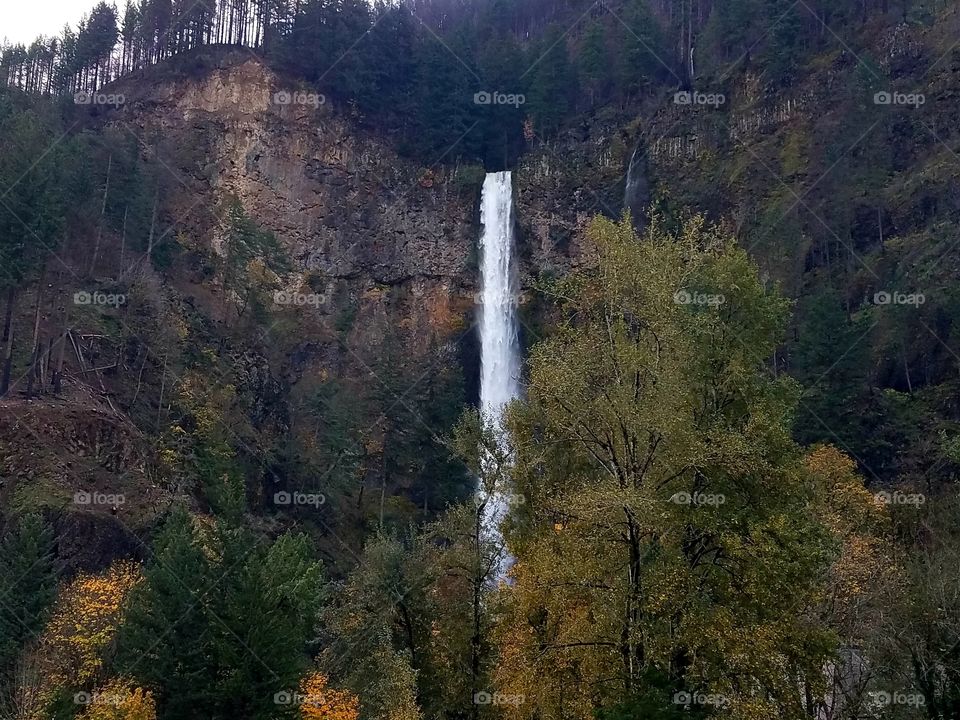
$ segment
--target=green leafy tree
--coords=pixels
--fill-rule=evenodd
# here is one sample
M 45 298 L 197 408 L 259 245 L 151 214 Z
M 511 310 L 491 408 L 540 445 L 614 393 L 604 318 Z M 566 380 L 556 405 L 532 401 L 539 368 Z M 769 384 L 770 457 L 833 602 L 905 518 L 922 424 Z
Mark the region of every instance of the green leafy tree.
M 834 553 L 831 535 L 810 509 L 811 488 L 790 431 L 797 390 L 792 380 L 772 377 L 765 368 L 785 327 L 788 302 L 763 286 L 745 252 L 720 230 L 695 217 L 674 235 L 655 216 L 644 238 L 637 238 L 629 223 L 596 219 L 589 232 L 594 267 L 547 290 L 562 299 L 562 322 L 548 339 L 531 349 L 528 398 L 510 412 L 514 490 L 526 498 L 510 536 L 513 583 L 498 630 L 500 657 L 496 679 L 501 692 L 527 698 L 515 717 L 589 716 L 597 707 L 612 709 L 633 696 L 665 707 L 697 692 L 713 700 L 697 710 L 716 710 L 721 703 L 734 718 L 806 717 L 793 679 L 800 673 L 816 679 L 833 643 L 829 631 L 802 621 L 796 610 L 812 600 Z
M 386 720 L 390 718 L 413 720 L 420 717 L 420 702 L 424 700 L 429 704 L 437 689 L 430 684 L 435 675 L 430 666 L 431 653 L 430 620 L 432 613 L 427 591 L 433 576 L 422 555 L 396 539 L 381 535 L 368 542 L 357 567 L 334 593 L 333 601 L 323 614 L 323 636 L 325 646 L 320 663 L 334 676 L 341 677 L 345 686 L 361 697 L 361 719 L 366 720 Z

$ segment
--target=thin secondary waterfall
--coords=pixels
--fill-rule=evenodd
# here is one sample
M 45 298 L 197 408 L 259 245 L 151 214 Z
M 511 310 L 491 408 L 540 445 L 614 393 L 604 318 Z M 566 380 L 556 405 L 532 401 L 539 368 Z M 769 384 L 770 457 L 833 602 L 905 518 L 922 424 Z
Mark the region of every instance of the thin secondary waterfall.
M 640 229 L 645 223 L 645 215 L 647 211 L 649 202 L 649 184 L 646 171 L 646 149 L 640 140 L 631 156 L 626 177 L 623 204 L 623 208 L 630 210 L 634 226 Z
M 505 406 L 519 394 L 520 357 L 516 314 L 517 300 L 516 279 L 512 261 L 513 247 L 513 213 L 512 180 L 510 171 L 487 173 L 483 186 L 481 204 L 481 221 L 483 228 L 480 239 L 482 285 L 480 314 L 481 362 L 480 403 L 482 416 L 485 422 L 493 425 L 505 447 L 506 440 L 502 435 L 502 417 Z M 498 487 L 488 496 L 481 490 L 480 494 L 486 501 L 483 521 L 487 531 L 497 536 L 508 509 L 506 488 Z M 501 575 L 507 568 L 502 566 Z

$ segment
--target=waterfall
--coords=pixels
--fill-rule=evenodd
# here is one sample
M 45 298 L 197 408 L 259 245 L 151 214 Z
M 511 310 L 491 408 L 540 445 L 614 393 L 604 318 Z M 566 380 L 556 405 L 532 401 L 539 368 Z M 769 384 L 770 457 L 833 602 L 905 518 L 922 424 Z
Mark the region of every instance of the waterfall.
M 637 145 L 630 159 L 625 183 L 623 207 L 630 210 L 633 222 L 635 228 L 640 229 L 645 225 L 647 211 L 650 198 L 649 183 L 647 176 L 646 157 L 646 151 L 642 139 Z
M 480 298 L 481 379 L 480 396 L 481 414 L 485 422 L 493 426 L 501 446 L 505 448 L 506 439 L 502 432 L 502 417 L 505 406 L 519 394 L 520 357 L 516 315 L 517 297 L 516 275 L 512 263 L 513 244 L 512 179 L 509 171 L 486 174 L 482 190 L 481 207 L 482 232 L 480 238 L 482 288 Z M 498 538 L 501 524 L 508 510 L 508 496 L 505 488 L 498 487 L 486 498 L 482 488 L 477 497 L 485 500 L 483 523 L 488 532 Z M 507 568 L 500 566 L 500 577 Z

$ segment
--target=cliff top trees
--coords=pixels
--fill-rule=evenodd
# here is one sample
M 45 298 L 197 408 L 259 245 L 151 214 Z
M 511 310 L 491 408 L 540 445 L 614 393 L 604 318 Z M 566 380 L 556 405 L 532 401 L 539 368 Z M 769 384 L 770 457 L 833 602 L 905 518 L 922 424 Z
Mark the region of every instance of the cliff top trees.
M 0 285 L 19 284 L 34 274 L 49 251 L 58 245 L 64 224 L 63 188 L 61 182 L 62 165 L 65 159 L 59 122 L 46 111 L 16 108 L 0 99 L 0 133 L 10 151 L 0 154 L 0 271 Z
M 102 84 L 102 79 L 109 76 L 108 64 L 119 35 L 116 6 L 101 2 L 93 8 L 86 24 L 78 35 L 76 60 L 79 69 L 88 80 L 89 85 L 95 88 Z
M 549 136 L 559 129 L 565 116 L 569 113 L 576 90 L 576 72 L 570 61 L 566 41 L 561 28 L 556 24 L 548 29 L 537 48 L 533 51 L 531 59 L 530 86 L 527 102 L 529 111 L 534 120 L 536 132 L 542 136 Z

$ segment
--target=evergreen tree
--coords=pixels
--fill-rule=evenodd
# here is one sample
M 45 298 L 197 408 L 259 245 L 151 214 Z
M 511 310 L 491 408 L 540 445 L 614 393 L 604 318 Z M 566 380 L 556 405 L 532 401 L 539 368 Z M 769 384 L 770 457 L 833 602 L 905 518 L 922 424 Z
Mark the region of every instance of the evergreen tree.
M 626 27 L 622 27 L 621 38 L 621 60 L 619 70 L 619 84 L 622 92 L 629 96 L 645 93 L 658 80 L 666 76 L 675 79 L 664 63 L 669 63 L 672 56 L 667 50 L 658 22 L 651 12 L 646 0 L 632 0 L 626 12 Z
M 116 7 L 101 1 L 93 9 L 85 26 L 77 35 L 77 61 L 85 79 L 84 86 L 94 90 L 111 79 L 109 73 L 109 60 L 118 38 L 119 33 Z
M 480 134 L 476 127 L 480 114 L 480 108 L 474 101 L 477 72 L 463 63 L 471 63 L 472 53 L 464 37 L 461 35 L 447 47 L 435 38 L 425 38 L 419 69 L 418 84 L 420 91 L 418 122 L 419 143 L 417 149 L 432 164 L 443 158 L 446 162 L 459 156 L 476 157 L 479 149 Z
M 604 26 L 598 21 L 594 21 L 588 29 L 578 58 L 580 67 L 580 76 L 590 94 L 590 102 L 591 106 L 604 100 L 610 81 L 610 58 L 605 39 Z
M 56 577 L 53 561 L 53 532 L 39 515 L 27 514 L 18 519 L 15 527 L 10 528 L 0 541 L 0 687 L 8 685 L 16 661 L 25 643 L 36 638 L 44 627 L 48 610 L 54 598 Z
M 159 718 L 175 719 L 198 714 L 220 720 L 239 717 L 268 720 L 291 710 L 274 704 L 275 693 L 296 689 L 309 661 L 307 652 L 316 622 L 321 594 L 321 571 L 305 536 L 284 535 L 269 545 L 235 524 L 221 519 L 211 533 L 198 534 L 188 513 L 176 509 L 157 541 L 154 559 L 147 568 L 145 581 L 136 591 L 118 642 L 117 673 L 135 678 L 156 693 Z
M 214 666 L 220 669 L 213 689 L 216 695 L 216 716 L 224 718 L 241 717 L 270 720 L 279 713 L 273 697 L 277 693 L 297 688 L 301 675 L 309 666 L 308 645 L 313 638 L 318 616 L 322 580 L 319 565 L 312 557 L 312 548 L 305 536 L 283 535 L 267 548 L 245 528 L 221 526 L 218 533 L 218 571 L 223 578 L 208 610 L 208 628 L 214 640 Z
M 523 55 L 513 36 L 506 34 L 491 38 L 483 45 L 480 60 L 481 75 L 483 82 L 483 91 L 487 93 L 497 93 L 499 97 L 507 99 L 506 103 L 494 102 L 477 108 L 482 124 L 477 128 L 482 132 L 485 165 L 489 168 L 509 167 L 523 149 L 522 124 L 526 106 L 519 99 L 524 96 L 525 82 L 520 76 L 523 65 Z M 510 104 L 511 96 L 516 102 Z
M 370 83 L 368 91 L 355 97 L 363 112 L 399 131 L 403 139 L 409 137 L 416 114 L 417 93 L 416 89 L 418 41 L 414 18 L 404 4 L 394 7 L 379 1 L 374 8 L 375 21 L 368 35 L 358 47 L 364 68 L 363 73 Z
M 546 32 L 536 51 L 527 101 L 529 114 L 533 117 L 535 132 L 544 137 L 549 137 L 558 131 L 571 111 L 576 90 L 575 72 L 570 62 L 566 42 L 560 27 L 553 24 Z
M 154 543 L 152 561 L 147 565 L 144 582 L 134 589 L 117 642 L 118 650 L 115 664 L 118 674 L 137 678 L 148 687 L 155 689 L 160 705 L 159 718 L 178 719 L 197 712 L 211 718 L 215 707 L 212 687 L 206 684 L 215 682 L 216 667 L 212 665 L 214 636 L 204 609 L 213 601 L 213 595 L 222 592 L 214 567 L 204 551 L 189 514 L 178 507 L 172 512 Z
M 882 428 L 884 411 L 883 406 L 869 389 L 870 343 L 871 331 L 865 316 L 850 318 L 844 310 L 842 297 L 834 290 L 828 289 L 803 299 L 798 309 L 797 337 L 790 350 L 792 374 L 805 386 L 797 410 L 794 435 L 803 444 L 822 442 L 836 444 L 854 455 L 873 473 L 882 473 L 893 461 L 890 439 Z
M 65 220 L 63 179 L 69 158 L 69 143 L 59 142 L 59 118 L 30 110 L 20 111 L 0 102 L 0 134 L 15 151 L 0 154 L 0 186 L 6 188 L 0 206 L 0 267 L 4 271 L 0 276 L 0 285 L 6 292 L 2 340 L 6 342 L 0 387 L 0 397 L 7 393 L 11 383 L 16 338 L 11 320 L 15 311 L 18 291 L 24 283 L 42 275 L 46 262 L 61 240 Z
M 127 72 L 139 66 L 142 54 L 141 37 L 141 20 L 140 7 L 131 0 L 127 0 L 124 10 L 121 25 L 122 52 L 121 59 L 121 72 Z
M 766 45 L 765 58 L 772 81 L 776 83 L 787 84 L 792 82 L 801 63 L 803 54 L 802 17 L 803 9 L 792 5 L 788 0 L 766 0 L 766 27 L 771 27 L 770 36 Z

